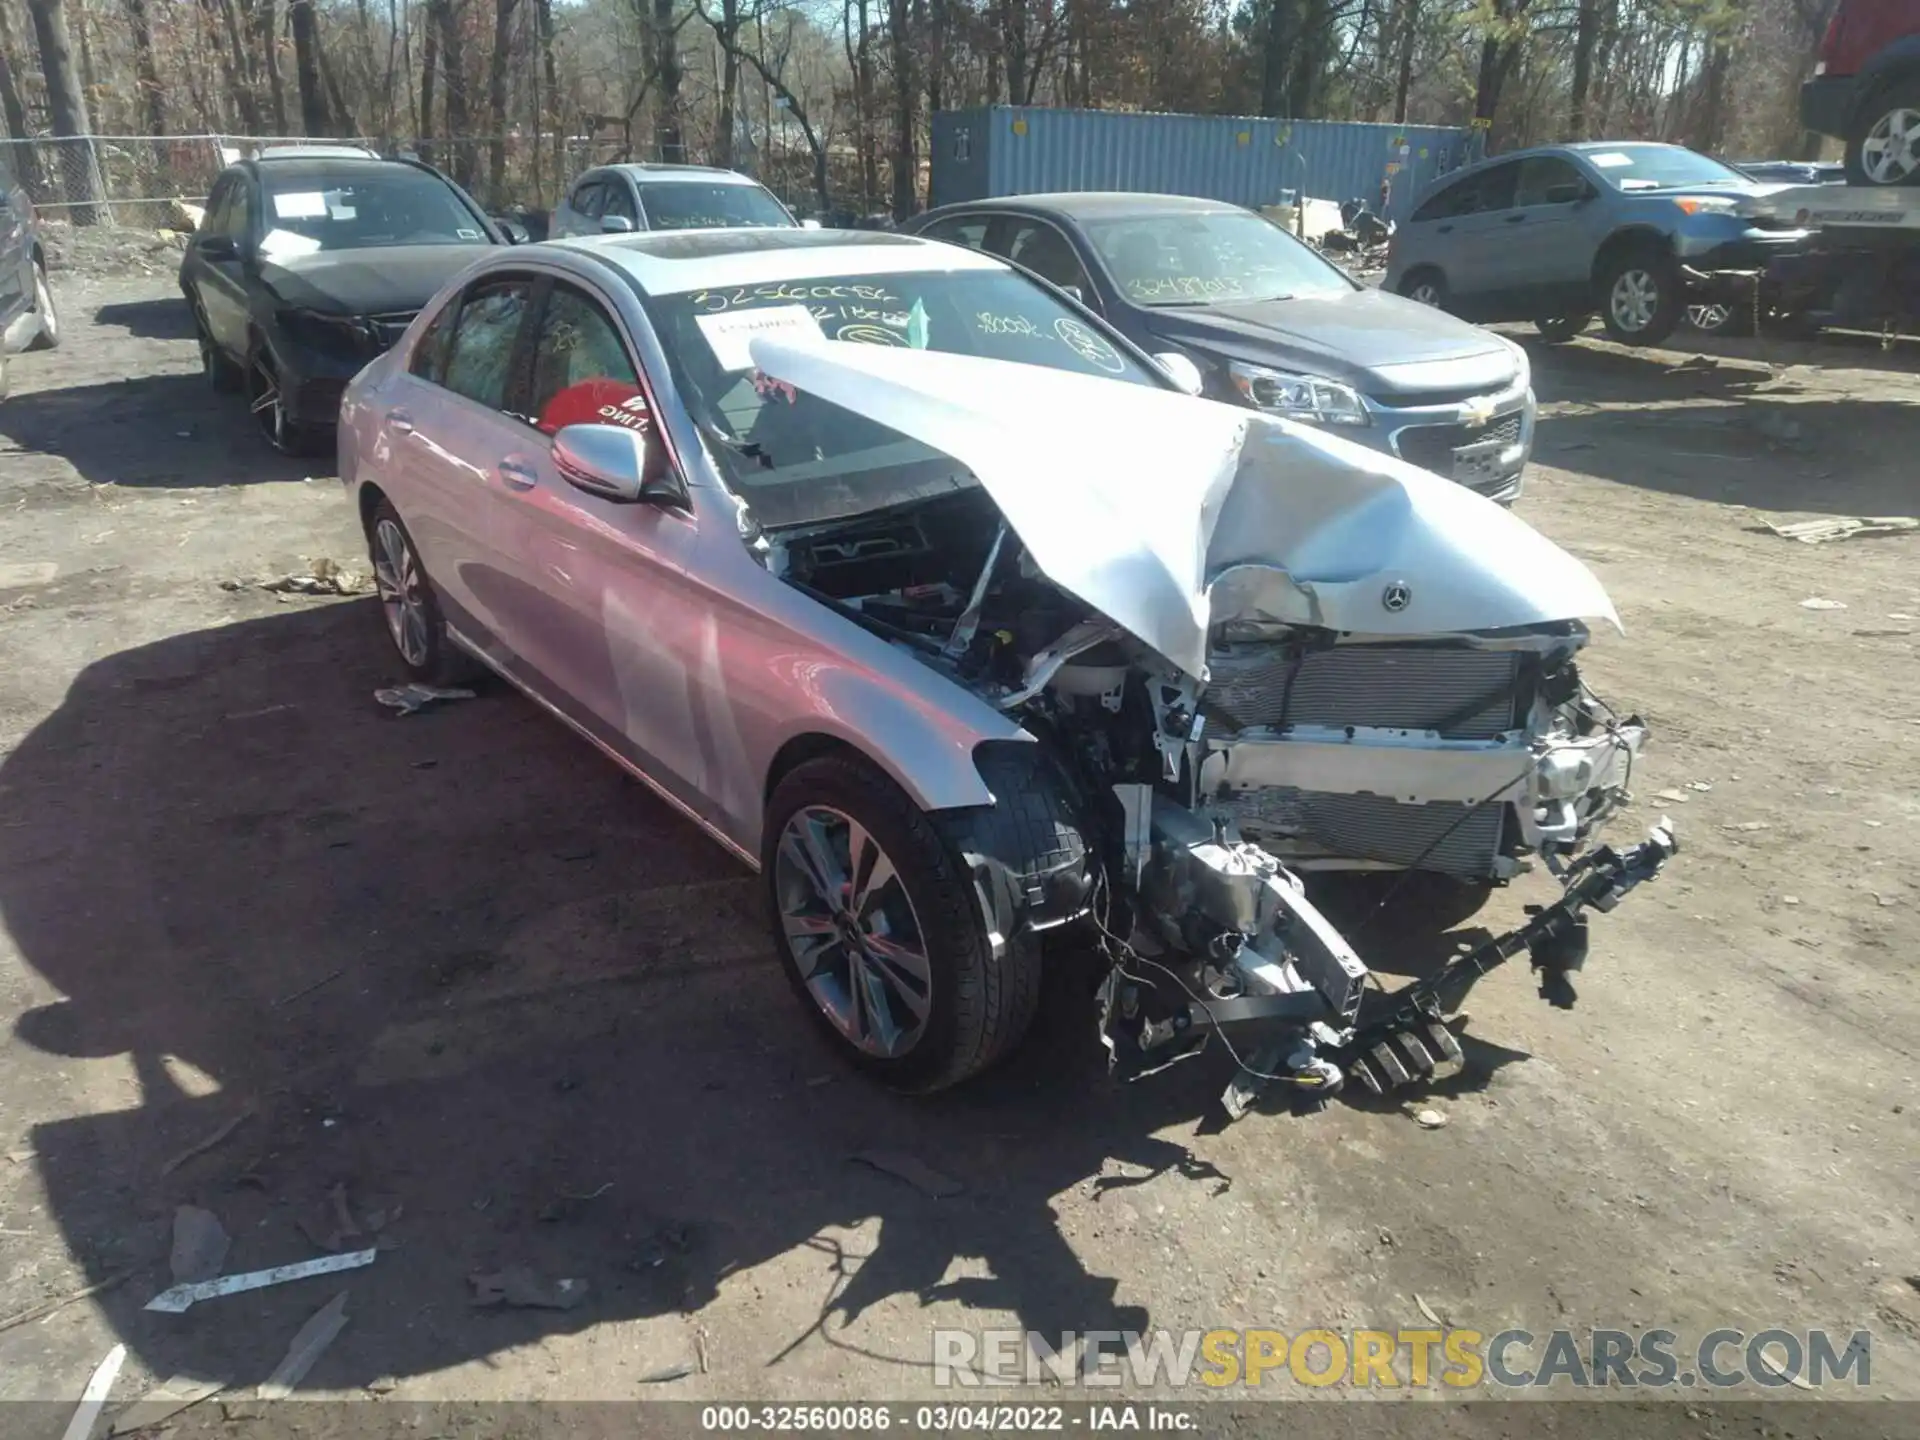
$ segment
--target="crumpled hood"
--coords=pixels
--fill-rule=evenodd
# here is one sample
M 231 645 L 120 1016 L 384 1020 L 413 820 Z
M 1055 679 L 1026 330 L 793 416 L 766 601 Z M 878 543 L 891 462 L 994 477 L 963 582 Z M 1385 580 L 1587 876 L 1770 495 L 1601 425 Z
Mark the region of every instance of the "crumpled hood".
M 1260 618 L 1378 636 L 1424 636 L 1590 618 L 1620 622 L 1606 592 L 1587 568 L 1507 510 L 1457 485 L 1378 452 L 1265 415 L 1180 394 L 1034 366 L 901 348 L 763 338 L 752 341 L 751 357 L 763 371 L 941 450 L 970 468 L 1046 576 L 1199 680 L 1205 680 L 1208 628 L 1231 618 Z
M 484 244 L 386 246 L 261 259 L 259 272 L 262 283 L 286 305 L 325 313 L 360 316 L 417 310 L 425 305 L 452 276 L 495 247 Z

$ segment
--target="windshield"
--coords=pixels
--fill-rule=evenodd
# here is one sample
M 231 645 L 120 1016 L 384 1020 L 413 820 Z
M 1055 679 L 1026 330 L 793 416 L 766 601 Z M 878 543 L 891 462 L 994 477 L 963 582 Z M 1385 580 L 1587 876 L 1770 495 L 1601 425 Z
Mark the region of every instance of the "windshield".
M 756 185 L 676 181 L 642 186 L 641 198 L 648 229 L 659 230 L 753 227 L 794 227 L 794 220 L 769 192 Z
M 648 298 L 645 303 L 685 403 L 710 442 L 724 474 L 763 526 L 776 527 L 858 514 L 974 485 L 971 475 L 949 456 L 854 412 L 767 377 L 753 368 L 748 345 L 758 335 L 786 335 L 934 351 L 1036 365 L 1159 388 L 1164 383 L 1096 327 L 1022 274 L 996 269 L 938 273 L 846 274 L 751 286 L 708 289 Z
M 1620 145 L 1608 149 L 1583 151 L 1586 161 L 1598 169 L 1610 185 L 1625 191 L 1716 185 L 1743 185 L 1751 183 L 1748 177 L 1711 158 L 1677 146 L 1655 145 Z
M 399 166 L 339 180 L 310 174 L 268 180 L 262 252 L 267 258 L 385 246 L 447 245 L 485 243 L 489 238 L 480 220 L 447 184 L 431 174 Z
M 1130 300 L 1148 307 L 1270 301 L 1303 295 L 1322 296 L 1351 292 L 1353 284 L 1337 269 L 1268 220 L 1245 210 L 1161 214 L 1083 222 L 1083 227 L 1107 265 L 1119 290 Z

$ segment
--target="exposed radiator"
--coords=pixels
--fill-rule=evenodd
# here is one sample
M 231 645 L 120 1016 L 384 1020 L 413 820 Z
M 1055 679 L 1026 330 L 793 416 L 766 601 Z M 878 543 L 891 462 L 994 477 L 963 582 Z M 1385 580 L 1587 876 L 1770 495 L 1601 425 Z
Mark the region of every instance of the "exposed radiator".
M 1217 805 L 1233 815 L 1245 836 L 1283 856 L 1333 855 L 1429 869 L 1471 879 L 1491 877 L 1498 854 L 1505 803 L 1488 804 L 1463 820 L 1464 807 L 1457 804 L 1402 804 L 1381 796 L 1310 794 L 1287 788 L 1244 791 Z
M 1491 739 L 1513 728 L 1520 655 L 1513 651 L 1355 644 L 1315 650 L 1277 645 L 1218 647 L 1209 658 L 1211 680 L 1200 702 L 1210 725 L 1232 731 L 1293 725 L 1359 726 L 1436 730 L 1449 739 Z

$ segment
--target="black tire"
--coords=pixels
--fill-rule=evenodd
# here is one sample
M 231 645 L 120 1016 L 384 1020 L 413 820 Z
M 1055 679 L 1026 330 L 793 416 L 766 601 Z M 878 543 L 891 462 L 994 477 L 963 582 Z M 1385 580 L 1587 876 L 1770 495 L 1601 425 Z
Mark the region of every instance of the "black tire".
M 1844 167 L 1847 184 L 1877 188 L 1920 186 L 1920 75 L 1908 74 L 1883 84 L 1858 106 L 1845 138 Z M 1890 149 L 1884 144 L 1889 139 L 1895 141 Z
M 210 389 L 219 394 L 240 393 L 244 388 L 245 375 L 242 369 L 218 347 L 197 304 L 192 304 L 196 339 L 204 378 Z
M 332 443 L 332 430 L 295 422 L 281 401 L 277 371 L 269 354 L 263 349 L 256 349 L 248 366 L 246 390 L 249 406 L 262 437 L 276 450 L 288 456 L 311 457 L 323 453 Z
M 933 822 L 888 778 L 857 759 L 835 755 L 804 762 L 781 779 L 767 807 L 762 856 L 772 926 L 783 967 L 803 1006 L 841 1057 L 893 1089 L 924 1094 L 959 1084 L 1005 1057 L 1025 1034 L 1037 1007 L 1043 971 L 1039 946 L 1030 933 L 1009 939 L 996 959 L 972 874 Z M 789 824 L 809 817 L 840 816 L 858 826 L 891 864 L 897 880 L 876 888 L 861 907 L 861 915 L 884 919 L 888 938 L 912 934 L 927 965 L 923 991 L 891 979 L 879 1006 L 887 1011 L 863 1043 L 847 1032 L 862 1029 L 862 1010 L 854 1003 L 848 926 L 873 938 L 843 907 L 832 915 L 821 909 L 798 840 L 786 844 Z M 810 968 L 796 954 L 789 924 L 836 926 L 833 937 L 823 931 Z M 844 857 L 836 849 L 831 819 L 817 831 L 849 881 L 844 895 L 857 883 L 850 832 Z M 895 1002 L 910 989 L 925 1005 L 916 1028 L 898 1025 L 903 1009 L 912 1020 L 911 1005 Z M 829 1016 L 827 1005 L 839 1003 L 841 991 L 847 999 L 840 1022 Z M 889 1023 L 900 1048 L 882 1053 Z M 889 977 L 911 976 L 906 967 L 892 967 Z M 817 998 L 808 976 L 812 975 L 826 998 Z
M 1535 327 L 1541 339 L 1548 344 L 1562 344 L 1574 339 L 1585 331 L 1593 317 L 1590 312 L 1571 315 L 1544 317 L 1535 320 Z
M 434 587 L 407 529 L 390 502 L 381 498 L 367 523 L 367 537 L 385 629 L 398 657 L 412 679 L 431 685 L 453 685 L 472 680 L 482 668 L 450 639 Z M 404 594 L 418 605 L 418 648 L 403 642 L 401 624 L 396 618 L 395 609 Z M 388 526 L 411 563 L 412 584 L 408 584 L 406 567 L 395 567 L 384 545 L 388 538 Z
M 31 351 L 42 351 L 54 349 L 59 345 L 61 337 L 60 323 L 44 261 L 36 258 L 33 263 L 35 291 L 33 312 L 37 322 L 35 334 L 25 347 Z
M 1670 336 L 1684 316 L 1684 296 L 1677 267 L 1672 257 L 1649 245 L 1633 245 L 1619 248 L 1602 263 L 1596 286 L 1602 321 L 1610 337 L 1622 344 L 1639 346 L 1658 345 Z
M 1402 297 L 1445 310 L 1448 298 L 1448 290 L 1443 274 L 1433 267 L 1419 267 L 1402 276 L 1399 292 Z

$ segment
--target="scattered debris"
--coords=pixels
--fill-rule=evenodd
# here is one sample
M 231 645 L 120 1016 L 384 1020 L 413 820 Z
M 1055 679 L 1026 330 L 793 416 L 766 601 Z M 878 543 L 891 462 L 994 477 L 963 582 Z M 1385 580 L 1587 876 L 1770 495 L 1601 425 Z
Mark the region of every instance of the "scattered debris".
M 49 561 L 11 562 L 0 563 L 0 590 L 41 586 L 51 583 L 59 571 L 57 563 Z
M 829 1073 L 808 1078 L 805 1082 L 806 1088 L 819 1088 L 831 1084 L 835 1077 Z
M 1781 900 L 1783 904 L 1791 906 L 1798 906 L 1801 902 L 1798 896 L 1790 894 L 1782 895 Z
M 1693 372 L 1713 371 L 1719 368 L 1719 360 L 1702 354 L 1696 354 L 1686 359 L 1675 363 L 1667 367 L 1666 374 L 1681 374 Z
M 344 974 L 344 969 L 338 969 L 289 994 L 271 1002 L 271 1008 L 278 1008 L 310 994 L 327 985 Z
M 1419 1294 L 1415 1292 L 1412 1297 L 1416 1305 L 1427 1320 L 1434 1325 L 1443 1328 L 1447 1328 L 1447 1323 L 1437 1311 Z
M 700 1373 L 705 1374 L 709 1373 L 709 1361 L 706 1340 L 706 1333 L 703 1326 L 696 1326 L 694 1334 L 696 1350 Z
M 195 1283 L 211 1279 L 220 1273 L 231 1245 L 231 1238 L 211 1210 L 183 1204 L 175 1210 L 170 1269 L 175 1284 Z
M 156 1386 L 117 1415 L 110 1425 L 108 1435 L 117 1436 L 149 1429 L 218 1394 L 226 1388 L 227 1382 L 177 1374 Z
M 1710 793 L 1714 787 L 1710 782 L 1696 781 L 1689 781 L 1686 786 L 1688 790 L 1700 793 Z
M 683 1362 L 639 1377 L 638 1384 L 653 1384 L 673 1382 L 685 1378 L 695 1373 L 695 1365 Z
M 277 1400 L 287 1398 L 345 1326 L 348 1318 L 345 1309 L 348 1293 L 343 1290 L 305 1323 L 291 1341 L 285 1356 L 269 1378 L 260 1385 L 256 1395 L 262 1400 Z
M 1409 1111 L 1418 1126 L 1423 1129 L 1434 1130 L 1445 1127 L 1449 1122 L 1449 1117 L 1442 1111 L 1429 1107 L 1423 1107 Z
M 1824 543 L 1835 540 L 1920 532 L 1920 518 L 1896 516 L 1874 517 L 1834 517 L 1789 523 L 1767 522 L 1765 528 L 1777 536 L 1810 544 Z
M 270 592 L 289 594 L 324 594 L 350 596 L 370 592 L 373 588 L 371 577 L 362 572 L 345 568 L 329 558 L 323 557 L 307 561 L 309 569 L 259 583 L 258 588 Z
M 183 1151 L 167 1162 L 160 1172 L 163 1177 L 172 1173 L 190 1160 L 222 1143 L 254 1112 L 249 1106 L 234 1116 L 203 1140 Z
M 1555 445 L 1554 449 L 1561 452 L 1573 452 L 1597 449 L 1596 442 L 1580 440 L 1561 442 Z
M 411 683 L 400 687 L 379 689 L 374 692 L 374 699 L 382 705 L 397 710 L 403 717 L 440 703 L 476 698 L 476 692 L 463 688 L 436 687 L 417 683 Z
M 301 1231 L 317 1248 L 336 1253 L 346 1250 L 351 1242 L 363 1238 L 367 1232 L 352 1212 L 344 1184 L 336 1184 L 328 1191 L 326 1212 L 319 1216 L 311 1215 L 303 1216 L 296 1222 Z
M 26 1164 L 35 1158 L 36 1153 L 31 1147 L 23 1147 L 6 1152 L 6 1157 L 12 1164 Z
M 80 1401 L 64 1432 L 63 1440 L 89 1440 L 112 1387 L 125 1361 L 127 1352 L 124 1343 L 113 1347 L 95 1369 L 85 1387 Z
M 1654 793 L 1654 798 L 1663 802 L 1683 804 L 1690 803 L 1690 796 L 1682 791 L 1671 789 L 1665 789 Z
M 1797 1373 L 1792 1373 L 1765 1348 L 1761 1347 L 1754 1352 L 1761 1366 L 1777 1377 L 1802 1390 L 1810 1390 L 1814 1388 L 1810 1382 Z
M 1847 605 L 1843 602 L 1815 596 L 1804 600 L 1800 602 L 1800 608 L 1817 611 L 1835 611 L 1847 609 Z
M 482 1308 L 498 1306 L 570 1310 L 584 1302 L 589 1292 L 588 1281 L 579 1278 L 543 1279 L 535 1275 L 529 1267 L 515 1266 L 497 1272 L 469 1275 L 469 1282 L 474 1288 L 473 1305 Z
M 166 1313 L 183 1313 L 197 1302 L 365 1266 L 373 1263 L 379 1253 L 377 1249 L 366 1249 L 339 1255 L 332 1255 L 263 1270 L 229 1275 L 193 1284 L 175 1286 L 148 1301 L 145 1310 Z
M 398 1388 L 398 1382 L 391 1375 L 383 1375 L 369 1382 L 364 1388 L 368 1393 L 378 1396 L 383 1396 L 392 1392 Z
M 858 1152 L 848 1157 L 852 1162 L 864 1164 L 906 1182 L 933 1198 L 947 1198 L 961 1193 L 964 1187 L 960 1182 L 933 1169 L 913 1155 L 899 1151 L 875 1149 Z
M 670 1255 L 684 1253 L 689 1249 L 693 1238 L 689 1227 L 676 1223 L 662 1225 L 646 1236 L 628 1265 L 629 1270 L 642 1273 L 665 1265 Z
M 1912 636 L 1915 632 L 1911 629 L 1907 628 L 1890 629 L 1886 627 L 1879 629 L 1857 629 L 1851 632 L 1854 637 L 1861 638 L 1892 638 Z
M 1769 822 L 1759 821 L 1743 821 L 1729 824 L 1722 828 L 1742 832 L 1756 832 L 1771 829 Z
M 130 1277 L 132 1271 L 121 1271 L 105 1279 L 56 1299 L 44 1302 L 0 1320 L 0 1333 L 47 1317 L 70 1305 L 115 1288 Z

